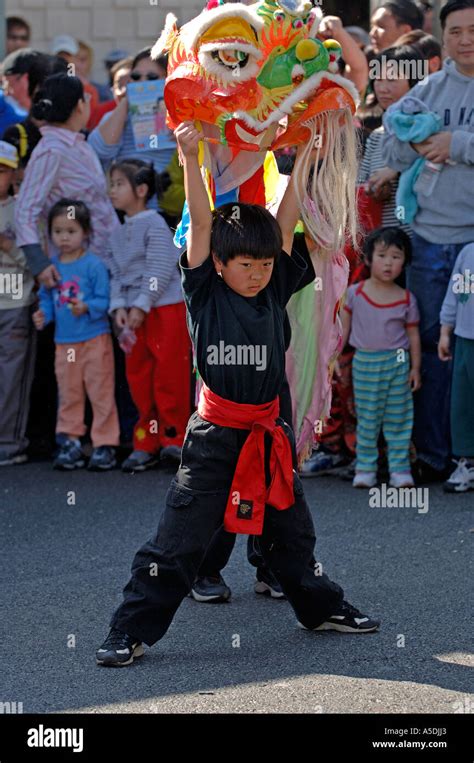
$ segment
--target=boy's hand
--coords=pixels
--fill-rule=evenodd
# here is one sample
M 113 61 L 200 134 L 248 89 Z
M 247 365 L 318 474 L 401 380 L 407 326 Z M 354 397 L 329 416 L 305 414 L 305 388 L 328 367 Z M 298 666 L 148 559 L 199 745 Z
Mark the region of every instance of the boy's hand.
M 74 316 L 78 317 L 88 312 L 88 306 L 83 301 L 73 297 L 70 301 L 72 305 L 71 311 Z
M 128 325 L 130 329 L 135 330 L 139 328 L 142 324 L 145 318 L 146 314 L 144 311 L 136 307 L 132 307 L 129 312 L 128 317 Z
M 203 139 L 204 135 L 195 128 L 194 123 L 190 121 L 186 121 L 181 123 L 174 132 L 180 152 L 183 157 L 189 157 L 198 156 L 199 145 L 199 141 Z
M 450 337 L 446 335 L 441 335 L 438 345 L 438 356 L 441 361 L 448 361 L 452 358 L 452 354 L 450 348 Z
M 128 314 L 126 308 L 118 308 L 114 313 L 114 317 L 116 325 L 120 329 L 125 329 L 128 325 Z
M 420 370 L 412 368 L 409 375 L 409 384 L 413 392 L 418 391 L 421 387 L 421 377 Z
M 39 309 L 32 314 L 32 318 L 34 325 L 37 330 L 41 330 L 44 328 L 45 322 L 45 316 L 44 312 L 40 309 Z

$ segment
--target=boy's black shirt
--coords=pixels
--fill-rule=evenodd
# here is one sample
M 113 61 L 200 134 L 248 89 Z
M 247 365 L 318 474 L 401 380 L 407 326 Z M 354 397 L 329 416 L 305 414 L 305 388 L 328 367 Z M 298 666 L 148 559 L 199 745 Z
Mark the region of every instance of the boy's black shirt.
M 247 298 L 239 295 L 227 286 L 222 278 L 217 275 L 210 255 L 199 267 L 191 269 L 187 267 L 186 251 L 181 255 L 180 262 L 184 297 L 187 309 L 188 328 L 194 347 L 198 371 L 206 385 L 220 397 L 242 404 L 261 404 L 269 402 L 278 396 L 285 375 L 285 306 L 297 288 L 308 267 L 294 246 L 291 258 L 283 251 L 276 260 L 269 285 L 255 297 Z M 237 348 L 241 346 L 260 347 L 257 362 L 252 364 L 228 365 L 221 362 L 226 356 L 226 348 Z M 212 357 L 217 351 L 219 362 L 214 363 Z

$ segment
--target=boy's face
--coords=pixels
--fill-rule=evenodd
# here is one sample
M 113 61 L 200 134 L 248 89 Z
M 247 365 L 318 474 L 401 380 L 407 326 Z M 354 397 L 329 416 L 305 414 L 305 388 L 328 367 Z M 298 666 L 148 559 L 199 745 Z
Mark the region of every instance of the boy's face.
M 370 266 L 371 276 L 378 280 L 386 283 L 396 280 L 401 273 L 403 269 L 405 261 L 405 253 L 395 245 L 388 246 L 382 242 L 377 242 L 374 247 L 372 258 L 372 262 Z
M 15 170 L 3 164 L 0 164 L 0 197 L 4 198 L 8 195 L 8 191 L 11 185 L 13 184 L 15 176 Z
M 469 73 L 474 72 L 474 7 L 462 10 L 456 11 L 448 15 L 443 36 L 443 41 L 446 54 L 455 61 L 459 68 Z
M 221 274 L 224 281 L 231 289 L 240 295 L 247 298 L 255 296 L 267 286 L 271 278 L 274 264 L 274 258 L 262 260 L 256 259 L 246 255 L 239 255 L 224 265 L 213 252 L 213 260 L 216 271 Z

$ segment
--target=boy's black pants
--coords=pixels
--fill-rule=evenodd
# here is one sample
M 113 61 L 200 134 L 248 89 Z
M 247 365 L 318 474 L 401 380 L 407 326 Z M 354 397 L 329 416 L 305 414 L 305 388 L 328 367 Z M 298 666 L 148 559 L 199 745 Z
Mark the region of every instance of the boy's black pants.
M 227 501 L 239 453 L 248 435 L 248 431 L 218 426 L 203 420 L 196 411 L 190 418 L 183 447 L 180 467 L 167 493 L 165 507 L 155 536 L 142 546 L 135 556 L 132 566 L 132 576 L 124 590 L 124 600 L 113 616 L 111 625 L 151 646 L 165 634 L 180 604 L 190 591 L 203 557 L 216 530 L 222 525 Z M 304 496 L 300 479 L 294 472 L 295 504 L 287 510 L 279 511 L 270 506 L 266 507 L 264 529 L 259 541 L 262 556 L 280 584 L 299 621 L 308 628 L 314 628 L 328 618 L 343 596 L 343 590 L 324 574 L 314 574 L 311 563 L 316 538 L 311 515 Z M 283 420 L 279 420 L 291 440 L 294 434 Z M 268 459 L 271 443 L 268 439 L 266 450 L 266 470 L 268 479 Z
M 225 531 L 222 525 L 214 535 L 207 549 L 197 574 L 197 578 L 212 577 L 218 577 L 228 563 L 236 542 L 236 535 Z M 287 423 L 292 421 L 292 398 L 286 374 L 279 395 L 280 417 Z M 249 536 L 247 546 L 247 557 L 249 563 L 263 572 L 266 566 L 260 550 L 260 540 L 258 536 Z M 296 469 L 297 461 L 296 448 L 292 447 L 294 466 Z M 310 564 L 314 569 L 315 560 L 311 559 Z M 292 437 L 292 446 L 295 441 Z

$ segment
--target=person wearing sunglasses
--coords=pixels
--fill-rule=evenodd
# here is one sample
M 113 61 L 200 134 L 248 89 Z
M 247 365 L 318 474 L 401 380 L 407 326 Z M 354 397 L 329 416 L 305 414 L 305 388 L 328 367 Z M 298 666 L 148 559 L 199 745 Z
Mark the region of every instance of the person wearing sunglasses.
M 28 23 L 24 19 L 14 16 L 6 18 L 6 55 L 7 55 L 19 49 L 29 47 L 31 36 L 31 29 Z
M 153 163 L 155 171 L 159 173 L 163 172 L 169 164 L 176 149 L 176 144 L 172 132 L 168 130 L 162 135 L 160 133 L 159 148 L 137 151 L 135 144 L 129 110 L 128 97 L 123 97 L 114 110 L 106 114 L 98 125 L 89 136 L 88 141 L 96 152 L 106 171 L 113 161 L 120 161 L 124 159 L 139 159 L 149 163 Z M 163 57 L 155 61 L 150 58 L 151 48 L 145 48 L 136 55 L 132 62 L 130 76 L 131 82 L 148 81 L 166 78 L 166 59 Z M 158 208 L 156 196 L 149 203 L 149 207 Z

